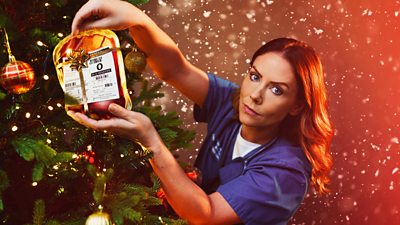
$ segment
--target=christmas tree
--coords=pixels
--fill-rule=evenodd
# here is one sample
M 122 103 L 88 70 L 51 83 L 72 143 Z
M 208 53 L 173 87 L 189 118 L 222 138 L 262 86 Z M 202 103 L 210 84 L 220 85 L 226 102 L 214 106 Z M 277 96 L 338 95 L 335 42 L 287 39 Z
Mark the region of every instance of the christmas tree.
M 64 107 L 65 100 L 63 91 L 58 81 L 52 58 L 52 53 L 55 46 L 70 33 L 70 26 L 75 13 L 87 1 L 83 0 L 46 0 L 18 1 L 5 0 L 0 2 L 0 24 L 2 28 L 1 39 L 5 43 L 1 50 L 0 63 L 8 69 L 1 73 L 0 103 L 1 107 L 0 116 L 0 224 L 84 224 L 90 214 L 91 221 L 120 224 L 179 224 L 184 222 L 166 212 L 163 202 L 156 194 L 160 189 L 160 185 L 148 162 L 151 153 L 142 148 L 140 144 L 128 141 L 104 132 L 97 132 L 83 127 L 67 116 Z M 141 76 L 144 58 L 137 54 L 130 54 L 125 60 L 128 87 L 134 110 L 145 114 L 150 118 L 169 149 L 187 148 L 194 137 L 194 132 L 179 128 L 181 121 L 175 112 L 162 112 L 161 106 L 153 105 L 153 100 L 164 96 L 159 91 L 161 84 L 151 84 Z M 125 31 L 118 31 L 123 55 L 128 55 L 135 43 Z M 13 66 L 27 69 L 18 71 L 15 75 L 18 79 L 10 81 L 6 75 Z M 146 0 L 128 0 L 134 5 L 146 4 Z M 141 82 L 141 89 L 134 92 L 133 86 Z M 19 64 L 15 66 L 7 63 L 16 59 Z

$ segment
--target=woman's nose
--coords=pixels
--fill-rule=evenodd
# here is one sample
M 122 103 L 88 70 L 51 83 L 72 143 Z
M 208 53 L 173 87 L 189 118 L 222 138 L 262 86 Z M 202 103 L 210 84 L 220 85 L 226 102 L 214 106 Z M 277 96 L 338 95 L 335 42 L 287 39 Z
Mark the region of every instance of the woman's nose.
M 260 87 L 256 87 L 252 92 L 250 95 L 250 98 L 257 104 L 261 104 L 263 100 L 262 95 L 262 89 L 264 89 Z

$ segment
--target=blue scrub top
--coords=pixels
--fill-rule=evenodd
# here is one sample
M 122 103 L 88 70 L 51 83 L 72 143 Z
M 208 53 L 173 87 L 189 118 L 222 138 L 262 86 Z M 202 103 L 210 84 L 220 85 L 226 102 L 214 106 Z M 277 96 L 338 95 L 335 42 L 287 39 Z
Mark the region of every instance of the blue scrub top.
M 212 74 L 208 74 L 209 80 L 209 90 L 203 108 L 195 105 L 194 110 L 195 121 L 208 123 L 207 134 L 196 160 L 195 166 L 200 169 L 202 176 L 201 188 L 208 194 L 218 191 L 246 225 L 275 225 L 286 224 L 296 211 L 307 192 L 311 175 L 311 168 L 310 164 L 301 148 L 290 144 L 286 139 L 279 137 L 255 149 L 243 157 L 232 160 L 233 149 L 241 124 L 235 117 L 235 111 L 231 102 L 232 93 L 238 89 L 238 85 L 218 77 Z

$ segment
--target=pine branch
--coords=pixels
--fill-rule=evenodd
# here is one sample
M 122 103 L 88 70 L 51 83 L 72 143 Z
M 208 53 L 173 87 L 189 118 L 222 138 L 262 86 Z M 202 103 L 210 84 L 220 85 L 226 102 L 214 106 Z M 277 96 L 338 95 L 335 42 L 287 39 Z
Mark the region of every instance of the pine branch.
M 4 170 L 0 170 L 0 211 L 4 210 L 4 207 L 2 199 L 2 192 L 8 188 L 9 186 L 9 180 L 7 174 Z
M 33 169 L 32 170 L 32 181 L 38 182 L 38 181 L 42 180 L 45 166 L 44 164 L 40 162 L 36 162 L 34 165 Z
M 7 95 L 5 92 L 0 91 L 0 101 L 2 101 L 6 99 Z
M 141 220 L 142 216 L 143 215 L 139 212 L 132 209 L 133 208 L 125 207 L 127 208 L 123 208 L 121 211 L 122 216 L 128 220 L 132 221 L 133 222 L 139 222 Z
M 150 105 L 150 100 L 153 100 L 157 98 L 163 97 L 165 95 L 162 93 L 158 93 L 162 85 L 161 83 L 158 83 L 148 89 L 148 81 L 143 79 L 141 91 L 139 95 L 134 99 L 133 99 L 132 103 L 134 107 L 133 108 L 139 104 L 139 103 L 144 102 L 145 105 Z
M 11 143 L 18 154 L 27 161 L 32 161 L 35 157 L 34 150 L 30 148 L 28 141 L 26 138 L 16 138 L 12 140 Z M 25 141 L 26 139 L 27 141 Z
M 163 129 L 159 129 L 158 132 L 164 143 L 166 143 L 166 145 L 169 145 L 168 143 L 172 142 L 177 136 L 177 132 L 174 131 L 168 128 L 161 128 Z M 166 146 L 168 147 L 170 146 Z
M 149 0 L 125 0 L 128 2 L 134 5 L 138 6 L 143 4 L 148 3 Z
M 55 220 L 50 220 L 46 222 L 45 225 L 60 225 L 62 224 Z
M 45 204 L 43 200 L 36 200 L 35 203 L 34 207 L 33 224 L 36 225 L 44 225 L 45 213 Z

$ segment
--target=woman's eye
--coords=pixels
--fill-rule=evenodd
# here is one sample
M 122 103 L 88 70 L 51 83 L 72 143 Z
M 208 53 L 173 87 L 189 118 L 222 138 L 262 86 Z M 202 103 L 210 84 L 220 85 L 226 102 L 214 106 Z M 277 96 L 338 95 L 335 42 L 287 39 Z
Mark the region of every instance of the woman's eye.
M 250 73 L 250 77 L 249 75 L 251 81 L 259 81 L 260 78 L 259 75 L 258 75 L 254 73 Z
M 275 95 L 279 95 L 278 96 L 283 94 L 283 90 L 279 87 L 277 86 L 273 86 L 272 88 L 271 86 L 271 90 Z

